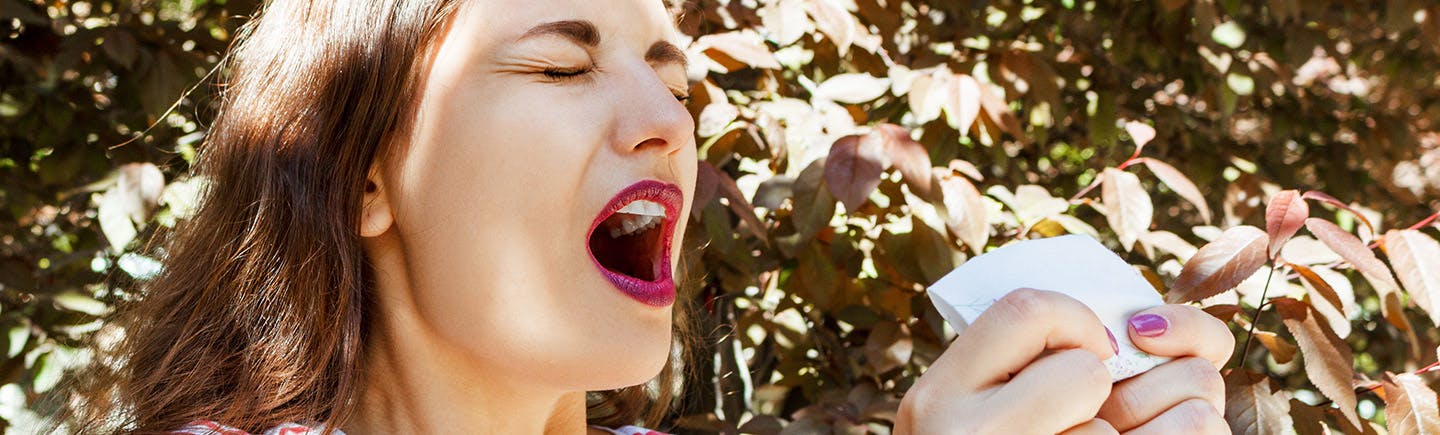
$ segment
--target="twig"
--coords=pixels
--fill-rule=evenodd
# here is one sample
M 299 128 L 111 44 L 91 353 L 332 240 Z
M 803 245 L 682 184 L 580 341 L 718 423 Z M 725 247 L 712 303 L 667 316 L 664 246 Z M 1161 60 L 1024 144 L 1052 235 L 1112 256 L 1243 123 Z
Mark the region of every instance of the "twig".
M 1256 324 L 1258 323 L 1258 317 L 1260 313 L 1267 304 L 1268 300 L 1266 299 L 1271 281 L 1273 279 L 1275 267 L 1273 258 L 1270 262 L 1270 270 L 1260 298 L 1260 303 L 1255 309 L 1254 314 L 1252 315 L 1241 357 L 1239 361 L 1239 366 L 1243 368 L 1245 364 L 1253 337 Z

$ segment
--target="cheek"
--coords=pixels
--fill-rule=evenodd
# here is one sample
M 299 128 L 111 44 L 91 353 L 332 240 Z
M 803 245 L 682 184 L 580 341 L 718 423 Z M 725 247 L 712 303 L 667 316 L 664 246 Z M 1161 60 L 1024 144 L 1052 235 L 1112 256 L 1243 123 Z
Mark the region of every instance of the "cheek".
M 417 317 L 445 342 L 461 348 L 485 369 L 515 373 L 542 372 L 548 382 L 581 389 L 611 388 L 643 382 L 657 371 L 670 349 L 670 310 L 646 310 L 611 287 L 590 261 L 584 241 L 590 218 L 584 206 L 595 201 L 583 197 L 586 168 L 610 119 L 600 109 L 577 104 L 572 109 L 536 103 L 549 99 L 509 95 L 501 91 L 464 91 L 452 86 L 445 92 L 427 95 L 413 141 L 400 165 L 396 223 L 405 247 Z M 687 199 L 693 196 L 695 174 L 694 149 L 690 146 L 677 169 Z

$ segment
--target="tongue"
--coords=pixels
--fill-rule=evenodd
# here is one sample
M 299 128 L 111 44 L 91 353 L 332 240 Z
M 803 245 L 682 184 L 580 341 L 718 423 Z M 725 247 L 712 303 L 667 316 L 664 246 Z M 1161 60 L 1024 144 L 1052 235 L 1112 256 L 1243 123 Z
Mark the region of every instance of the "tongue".
M 610 271 L 645 281 L 654 281 L 658 276 L 655 262 L 661 226 L 657 225 L 649 229 L 612 237 L 610 229 L 620 227 L 623 214 L 617 213 L 606 220 L 590 235 L 589 246 L 594 257 L 601 265 Z

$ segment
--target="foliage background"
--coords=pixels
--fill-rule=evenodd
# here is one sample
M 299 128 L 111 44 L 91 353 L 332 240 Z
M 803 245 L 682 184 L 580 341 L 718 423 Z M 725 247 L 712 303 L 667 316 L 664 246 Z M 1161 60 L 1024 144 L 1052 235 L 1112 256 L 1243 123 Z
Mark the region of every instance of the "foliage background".
M 1070 233 L 1092 233 L 1135 266 L 1173 300 L 1195 300 L 1232 325 L 1241 346 L 1227 376 L 1231 427 L 1242 433 L 1346 431 L 1430 432 L 1440 426 L 1430 370 L 1436 359 L 1440 250 L 1433 218 L 1440 203 L 1440 8 L 1419 0 L 1119 1 L 701 0 L 678 6 L 681 28 L 689 37 L 702 175 L 686 250 L 707 336 L 686 396 L 665 430 L 730 433 L 886 433 L 898 399 L 952 337 L 922 289 L 971 255 L 1012 241 Z M 21 432 L 52 410 L 36 405 L 85 354 L 83 340 L 104 336 L 111 304 L 135 297 L 136 283 L 155 273 L 155 261 L 135 253 L 154 230 L 185 217 L 200 185 L 186 175 L 216 99 L 205 77 L 256 3 L 250 0 L 0 0 L 0 332 L 0 419 Z M 1318 221 L 1279 249 L 1306 217 L 1336 223 L 1338 233 Z M 1217 269 L 1251 279 L 1225 280 Z

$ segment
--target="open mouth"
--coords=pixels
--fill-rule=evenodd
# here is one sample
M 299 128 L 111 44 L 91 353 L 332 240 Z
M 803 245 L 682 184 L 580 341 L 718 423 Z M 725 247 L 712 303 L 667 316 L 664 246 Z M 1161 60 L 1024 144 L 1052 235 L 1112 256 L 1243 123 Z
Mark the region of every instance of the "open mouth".
M 647 180 L 633 184 L 617 194 L 597 217 L 588 235 L 587 246 L 591 256 L 605 277 L 624 293 L 648 305 L 663 306 L 673 302 L 675 295 L 669 257 L 675 218 L 679 213 L 682 194 L 676 185 Z

